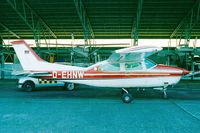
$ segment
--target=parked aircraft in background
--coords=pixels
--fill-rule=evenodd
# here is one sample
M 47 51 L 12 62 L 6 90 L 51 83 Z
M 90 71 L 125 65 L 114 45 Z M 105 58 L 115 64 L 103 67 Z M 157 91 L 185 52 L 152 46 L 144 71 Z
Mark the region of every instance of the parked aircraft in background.
M 134 47 L 126 48 L 114 51 L 110 57 L 106 60 L 95 64 L 86 68 L 74 66 L 64 65 L 54 63 L 50 63 L 43 60 L 27 45 L 25 41 L 21 40 L 12 42 L 15 51 L 18 57 L 23 68 L 24 72 L 23 74 L 27 74 L 27 77 L 19 79 L 19 86 L 26 90 L 30 91 L 42 83 L 52 83 L 52 85 L 58 83 L 62 83 L 70 89 L 74 89 L 74 84 L 83 84 L 96 87 L 100 87 L 119 88 L 122 90 L 122 100 L 126 103 L 130 103 L 133 99 L 131 95 L 128 90 L 130 88 L 149 88 L 158 89 L 163 92 L 163 98 L 167 98 L 167 94 L 166 91 L 168 86 L 177 84 L 182 76 L 189 73 L 187 70 L 180 68 L 162 65 L 158 65 L 154 63 L 150 60 L 147 57 L 158 51 L 163 50 L 159 47 L 151 47 L 147 46 L 143 47 Z

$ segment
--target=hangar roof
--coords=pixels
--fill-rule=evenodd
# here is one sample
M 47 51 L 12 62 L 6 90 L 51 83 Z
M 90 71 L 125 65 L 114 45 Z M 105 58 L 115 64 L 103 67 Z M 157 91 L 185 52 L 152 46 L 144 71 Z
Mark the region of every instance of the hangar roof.
M 0 9 L 0 34 L 5 38 L 12 38 L 33 39 L 33 32 L 36 26 L 38 17 L 44 28 L 38 26 L 41 32 L 41 35 L 45 35 L 50 38 L 58 38 L 62 39 L 71 38 L 72 32 L 76 38 L 83 38 L 83 31 L 82 24 L 78 15 L 76 7 L 74 3 L 75 0 L 25 0 L 25 1 L 32 11 L 30 11 L 35 13 L 37 18 L 31 16 L 29 9 L 25 5 L 24 9 L 23 0 L 1 0 Z M 82 0 L 85 12 L 89 21 L 94 34 L 95 38 L 99 39 L 110 38 L 114 39 L 125 38 L 131 38 L 131 35 L 136 17 L 138 6 L 139 0 Z M 178 26 L 191 10 L 196 2 L 197 0 L 143 0 L 142 8 L 141 13 L 141 17 L 138 28 L 139 38 L 169 38 Z M 192 33 L 192 37 L 200 37 L 200 24 L 196 24 L 193 28 Z M 12 6 L 9 2 L 14 3 L 14 9 Z M 34 29 L 29 28 L 31 24 Z M 182 25 L 179 29 L 184 28 Z M 18 11 L 14 10 L 15 7 Z M 181 33 L 181 30 L 177 31 Z

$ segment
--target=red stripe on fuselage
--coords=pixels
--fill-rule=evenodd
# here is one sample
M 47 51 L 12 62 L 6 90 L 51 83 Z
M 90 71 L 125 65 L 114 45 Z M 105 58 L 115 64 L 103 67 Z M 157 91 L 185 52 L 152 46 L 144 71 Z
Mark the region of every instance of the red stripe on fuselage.
M 81 79 L 100 79 L 98 80 L 105 79 L 121 79 L 128 78 L 126 79 L 131 78 L 142 78 L 159 77 L 173 77 L 182 76 L 182 73 L 154 73 L 156 72 L 152 73 L 153 72 L 149 73 L 138 72 L 132 73 L 134 72 L 130 73 L 125 73 L 121 72 L 119 73 L 115 72 L 111 73 L 92 73 L 84 72 L 83 76 L 78 75 L 78 72 L 77 75 L 73 76 L 69 76 L 65 73 L 63 76 L 61 71 L 59 71 L 55 73 L 58 74 L 54 76 L 55 72 L 51 72 L 52 76 L 40 76 L 39 78 L 57 79 L 78 79 L 76 80 Z

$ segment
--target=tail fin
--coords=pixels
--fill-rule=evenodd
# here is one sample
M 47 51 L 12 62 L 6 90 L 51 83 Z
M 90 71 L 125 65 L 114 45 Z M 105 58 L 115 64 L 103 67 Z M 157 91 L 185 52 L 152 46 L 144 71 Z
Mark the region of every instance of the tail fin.
M 33 48 L 30 48 L 26 42 L 22 40 L 18 41 L 15 41 L 11 42 L 16 53 L 19 60 L 21 64 L 23 69 L 26 70 L 34 70 L 34 68 L 38 68 L 38 65 L 43 64 L 43 62 L 46 62 L 40 58 L 32 49 Z
M 23 69 L 26 71 L 43 71 L 66 70 L 83 70 L 83 68 L 81 67 L 70 66 L 53 63 L 50 63 L 43 60 L 27 45 L 25 41 L 21 40 L 19 41 L 12 41 L 13 47 L 21 64 Z

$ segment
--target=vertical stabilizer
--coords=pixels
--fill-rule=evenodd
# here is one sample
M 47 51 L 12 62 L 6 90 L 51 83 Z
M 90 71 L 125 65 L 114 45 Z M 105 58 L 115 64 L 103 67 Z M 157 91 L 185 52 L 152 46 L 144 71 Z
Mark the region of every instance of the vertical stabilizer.
M 11 42 L 19 60 L 21 64 L 23 69 L 26 71 L 50 71 L 67 70 L 69 71 L 74 70 L 82 70 L 85 68 L 72 66 L 58 64 L 54 63 L 50 63 L 43 60 L 34 52 L 32 48 L 30 48 L 26 42 L 22 40 L 18 41 L 15 41 Z
M 44 60 L 43 60 L 34 52 L 32 48 L 30 48 L 26 42 L 22 40 L 19 41 L 15 41 L 11 42 L 15 51 L 20 62 L 24 70 L 34 70 L 34 68 L 38 68 L 36 67 L 44 62 Z

